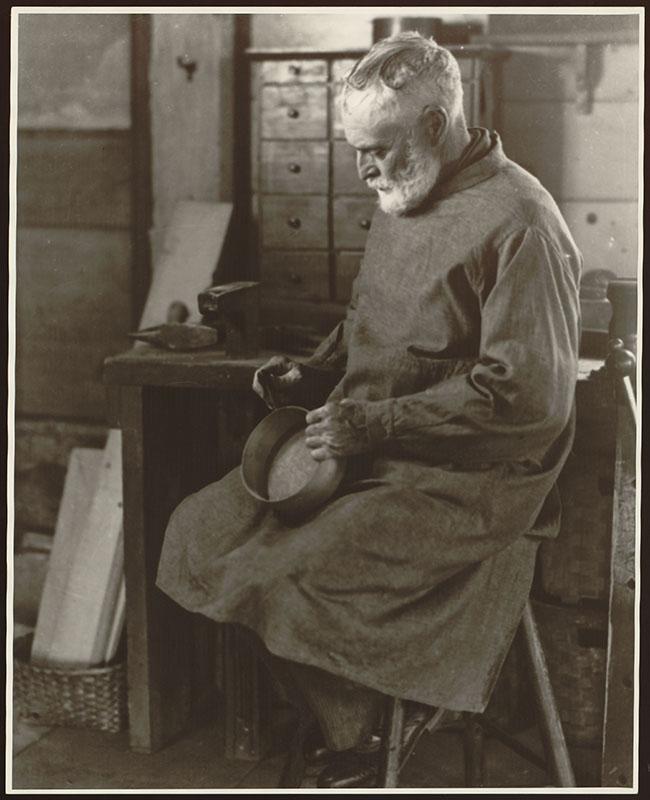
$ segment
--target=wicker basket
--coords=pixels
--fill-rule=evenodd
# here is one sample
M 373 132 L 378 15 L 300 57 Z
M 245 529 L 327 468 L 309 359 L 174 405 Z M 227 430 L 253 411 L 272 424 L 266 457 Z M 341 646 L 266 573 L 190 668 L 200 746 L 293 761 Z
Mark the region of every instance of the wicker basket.
M 594 746 L 601 742 L 604 713 L 606 661 L 606 643 L 608 623 L 606 608 L 554 605 L 533 601 L 533 607 L 546 657 L 550 678 L 563 726 L 565 736 L 569 745 Z
M 14 643 L 14 711 L 17 717 L 45 725 L 87 728 L 115 733 L 126 727 L 127 717 L 126 671 L 124 662 L 95 668 L 69 670 L 40 666 L 30 663 L 32 635 L 17 639 Z

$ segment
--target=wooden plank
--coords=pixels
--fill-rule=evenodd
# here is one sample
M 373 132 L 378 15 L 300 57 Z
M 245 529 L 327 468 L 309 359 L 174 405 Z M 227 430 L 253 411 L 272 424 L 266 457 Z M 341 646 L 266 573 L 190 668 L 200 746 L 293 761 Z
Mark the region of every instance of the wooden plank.
M 502 82 L 504 100 L 532 101 L 553 100 L 575 101 L 577 95 L 576 80 L 575 47 L 554 45 L 549 42 L 548 46 L 513 47 L 510 57 L 504 62 Z M 590 76 L 594 101 L 621 102 L 638 100 L 639 72 L 639 49 L 637 44 L 603 44 L 594 48 Z
M 212 277 L 217 265 L 231 218 L 233 204 L 192 201 L 180 201 L 175 209 L 168 228 L 159 261 L 155 266 L 150 289 L 140 323 L 141 328 L 161 323 L 165 320 L 169 304 L 174 300 L 185 303 L 190 313 L 189 321 L 198 321 L 201 317 L 198 308 L 197 297 L 199 292 L 211 285 Z
M 152 263 L 155 267 L 161 259 L 160 248 L 178 203 L 187 199 L 216 202 L 230 199 L 233 179 L 232 161 L 234 128 L 238 121 L 234 114 L 233 33 L 234 14 L 151 14 L 150 92 L 152 179 L 153 212 Z M 185 58 L 196 63 L 197 67 L 189 81 L 186 71 L 178 65 L 177 58 Z
M 153 348 L 147 345 L 107 359 L 103 377 L 107 383 L 125 386 L 176 386 L 186 388 L 251 388 L 254 371 L 267 359 L 274 353 L 261 351 L 255 358 L 243 359 L 226 358 L 224 351 L 208 350 L 183 353 Z
M 611 578 L 604 730 L 602 757 L 602 786 L 632 787 L 634 780 L 635 621 L 636 587 L 636 430 L 627 408 L 622 402 L 618 408 L 611 566 Z
M 110 431 L 102 457 L 98 482 L 74 552 L 63 599 L 56 621 L 55 632 L 46 656 L 49 663 L 67 667 L 86 667 L 102 663 L 105 653 L 124 562 L 122 542 L 122 499 L 121 438 L 118 431 Z
M 90 507 L 100 471 L 102 459 L 102 450 L 86 448 L 74 448 L 70 454 L 69 464 L 57 521 L 55 535 L 46 579 L 41 600 L 32 649 L 32 658 L 35 663 L 45 663 L 48 659 L 62 606 L 74 555 L 78 547 L 84 523 Z
M 86 228 L 90 227 L 128 229 L 131 223 L 130 183 L 131 179 L 131 144 L 129 131 L 101 131 L 87 133 L 76 131 L 19 131 L 17 139 L 17 179 L 20 190 L 17 194 L 17 222 L 18 226 Z
M 569 201 L 560 203 L 560 209 L 584 258 L 585 270 L 601 269 L 611 271 L 620 278 L 635 278 L 638 274 L 638 207 L 636 202 L 600 202 L 596 201 L 574 202 Z
M 104 420 L 105 397 L 100 378 L 102 361 L 109 355 L 124 350 L 129 343 L 124 334 L 129 330 L 130 310 L 129 274 L 130 268 L 130 234 L 126 231 L 77 230 L 73 232 L 62 229 L 19 229 L 17 234 L 16 307 L 16 405 L 18 414 Z
M 581 114 L 575 104 L 568 102 L 548 102 L 530 103 L 509 101 L 504 103 L 501 111 L 503 144 L 506 154 L 534 174 L 558 202 L 570 200 L 619 200 L 636 201 L 638 189 L 638 106 L 635 102 L 616 103 L 595 102 L 590 114 Z

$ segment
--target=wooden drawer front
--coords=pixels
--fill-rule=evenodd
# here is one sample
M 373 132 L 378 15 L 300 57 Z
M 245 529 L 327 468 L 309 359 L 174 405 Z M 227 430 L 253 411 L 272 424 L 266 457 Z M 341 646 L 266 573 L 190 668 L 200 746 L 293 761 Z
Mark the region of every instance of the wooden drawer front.
M 327 142 L 263 141 L 261 148 L 261 179 L 262 191 L 270 193 L 291 193 L 326 194 L 328 190 L 328 162 L 329 146 Z
M 327 252 L 266 251 L 262 254 L 260 275 L 264 297 L 287 298 L 299 300 L 326 301 L 330 300 L 329 279 L 329 260 Z
M 325 60 L 309 60 L 290 60 L 266 61 L 262 63 L 262 79 L 264 83 L 325 83 L 327 79 L 327 64 Z
M 335 194 L 346 194 L 373 195 L 377 194 L 366 185 L 365 181 L 361 180 L 358 175 L 356 161 L 356 151 L 346 141 L 334 141 L 333 146 L 333 190 Z
M 326 249 L 328 245 L 327 218 L 327 198 L 320 196 L 286 196 L 270 195 L 262 198 L 262 234 L 264 248 L 315 249 Z
M 336 258 L 335 298 L 337 302 L 346 303 L 350 301 L 353 283 L 358 273 L 363 256 L 363 251 L 351 252 L 343 252 L 337 253 Z
M 263 86 L 261 98 L 261 127 L 262 137 L 266 139 L 327 139 L 327 86 L 311 86 L 289 85 L 286 86 Z
M 360 249 L 364 248 L 367 235 L 372 217 L 377 206 L 376 200 L 356 197 L 336 197 L 334 201 L 334 236 L 336 249 Z

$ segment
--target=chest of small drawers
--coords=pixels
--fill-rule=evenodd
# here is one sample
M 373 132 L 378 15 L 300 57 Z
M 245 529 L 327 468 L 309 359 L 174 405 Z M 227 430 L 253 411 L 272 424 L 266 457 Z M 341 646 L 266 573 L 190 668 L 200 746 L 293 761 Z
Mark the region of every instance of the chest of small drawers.
M 250 204 L 247 237 L 249 273 L 262 282 L 262 320 L 272 324 L 302 324 L 325 333 L 343 314 L 359 267 L 377 198 L 357 176 L 355 152 L 345 140 L 337 100 L 345 76 L 365 51 L 294 51 L 248 49 L 250 71 Z M 450 47 L 459 61 L 464 89 L 464 105 L 468 126 L 495 127 L 498 72 L 504 51 L 481 47 Z

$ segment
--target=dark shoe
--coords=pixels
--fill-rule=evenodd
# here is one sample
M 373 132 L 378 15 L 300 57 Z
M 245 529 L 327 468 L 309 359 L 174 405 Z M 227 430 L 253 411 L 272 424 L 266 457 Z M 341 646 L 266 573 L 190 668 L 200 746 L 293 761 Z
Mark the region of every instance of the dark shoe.
M 348 750 L 335 754 L 330 764 L 321 771 L 317 779 L 317 788 L 332 789 L 363 788 L 372 788 L 376 787 L 378 768 L 378 753 L 361 753 L 354 750 Z
M 364 745 L 338 753 L 334 753 L 330 762 L 319 775 L 317 783 L 318 788 L 331 788 L 336 789 L 360 787 L 371 788 L 375 787 L 379 768 L 379 752 L 381 744 L 381 737 L 373 734 Z M 404 764 L 413 751 L 417 743 L 437 711 L 433 708 L 419 704 L 409 704 L 405 715 L 400 760 L 400 766 Z
M 318 726 L 314 726 L 309 732 L 305 739 L 303 754 L 305 764 L 310 767 L 317 767 L 322 768 L 326 766 L 337 757 L 337 752 L 327 747 L 321 731 Z M 370 734 L 357 746 L 353 750 L 358 753 L 365 754 L 372 754 L 378 752 L 381 744 L 381 736 L 378 734 Z

